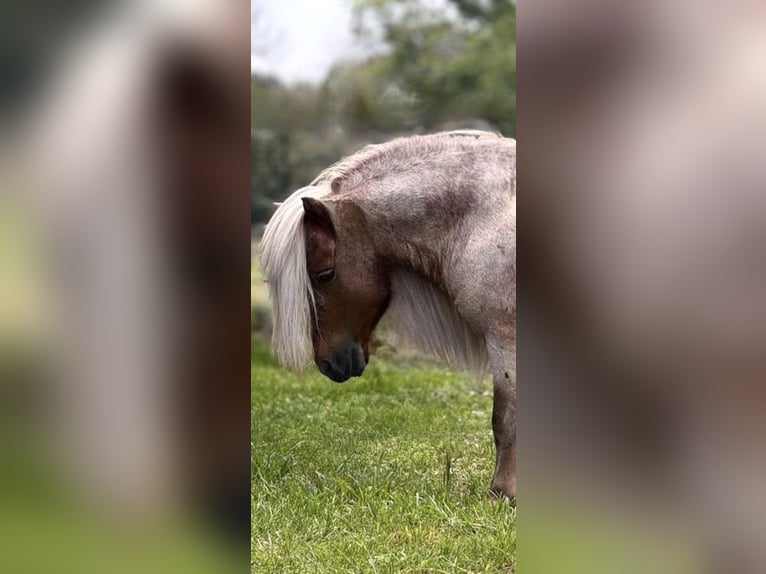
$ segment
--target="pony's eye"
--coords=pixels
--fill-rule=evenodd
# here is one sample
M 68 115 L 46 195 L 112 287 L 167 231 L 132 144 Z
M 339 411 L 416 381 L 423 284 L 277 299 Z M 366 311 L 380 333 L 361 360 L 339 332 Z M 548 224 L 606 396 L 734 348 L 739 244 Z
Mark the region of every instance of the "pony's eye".
M 318 285 L 327 285 L 332 282 L 335 277 L 335 269 L 331 268 L 320 272 L 316 274 L 315 279 Z

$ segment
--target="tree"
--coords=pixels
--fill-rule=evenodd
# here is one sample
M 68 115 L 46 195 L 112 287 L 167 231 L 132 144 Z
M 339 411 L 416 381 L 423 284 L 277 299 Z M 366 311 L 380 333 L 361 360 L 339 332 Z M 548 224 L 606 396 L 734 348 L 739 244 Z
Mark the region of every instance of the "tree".
M 394 86 L 412 98 L 414 112 L 427 129 L 448 121 L 476 117 L 489 121 L 507 135 L 515 134 L 515 104 L 516 82 L 515 50 L 516 42 L 515 28 L 516 6 L 509 0 L 450 0 L 439 10 L 419 0 L 359 0 L 356 5 L 355 20 L 358 35 L 368 37 L 379 33 L 386 54 L 377 65 L 379 72 L 378 85 L 390 88 Z

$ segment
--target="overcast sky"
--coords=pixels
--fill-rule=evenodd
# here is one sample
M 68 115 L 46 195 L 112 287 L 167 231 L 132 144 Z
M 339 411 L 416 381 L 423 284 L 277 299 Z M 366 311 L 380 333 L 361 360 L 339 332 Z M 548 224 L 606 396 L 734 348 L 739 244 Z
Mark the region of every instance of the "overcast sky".
M 286 82 L 307 81 L 316 82 L 322 79 L 330 68 L 337 60 L 354 54 L 351 30 L 351 15 L 350 0 L 251 0 L 251 9 L 256 16 L 251 27 L 251 41 L 253 48 L 251 58 L 251 70 L 274 75 Z

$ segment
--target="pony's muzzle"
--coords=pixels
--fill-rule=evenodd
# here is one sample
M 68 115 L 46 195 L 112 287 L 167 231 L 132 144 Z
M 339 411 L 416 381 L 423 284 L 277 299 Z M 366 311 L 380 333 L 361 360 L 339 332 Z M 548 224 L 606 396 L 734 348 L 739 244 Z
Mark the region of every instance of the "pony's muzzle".
M 319 370 L 327 377 L 336 382 L 343 382 L 352 377 L 360 376 L 364 371 L 366 364 L 365 357 L 358 345 L 346 345 L 341 348 L 337 349 L 329 359 L 323 359 L 318 362 Z

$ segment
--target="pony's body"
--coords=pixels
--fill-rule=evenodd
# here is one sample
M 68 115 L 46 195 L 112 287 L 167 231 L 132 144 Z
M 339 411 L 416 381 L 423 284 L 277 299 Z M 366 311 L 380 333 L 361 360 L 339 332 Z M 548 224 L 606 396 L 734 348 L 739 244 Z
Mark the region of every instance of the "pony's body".
M 493 428 L 499 455 L 491 490 L 512 498 L 515 494 L 515 185 L 515 141 L 485 132 L 452 132 L 427 136 L 415 136 L 364 149 L 324 171 L 310 186 L 295 193 L 280 206 L 264 234 L 262 262 L 274 308 L 274 349 L 283 364 L 301 369 L 314 359 L 324 374 L 338 381 L 360 374 L 369 358 L 368 342 L 372 331 L 385 313 L 387 326 L 408 342 L 447 360 L 450 364 L 478 372 L 491 370 L 494 380 Z

